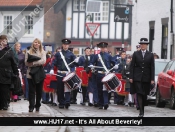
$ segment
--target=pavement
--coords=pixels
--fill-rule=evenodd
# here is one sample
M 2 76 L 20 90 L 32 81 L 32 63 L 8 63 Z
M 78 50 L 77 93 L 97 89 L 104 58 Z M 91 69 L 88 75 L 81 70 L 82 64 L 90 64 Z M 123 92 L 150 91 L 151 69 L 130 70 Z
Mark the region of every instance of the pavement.
M 7 111 L 3 110 L 0 110 L 0 117 L 55 117 L 55 115 L 49 106 L 48 106 L 44 104 L 41 105 L 39 113 L 34 110 L 33 112 L 28 112 L 28 108 L 29 102 L 26 100 L 21 99 L 21 100 L 16 102 L 12 102 L 11 101 L 10 106 Z M 64 132 L 66 131 L 66 127 L 54 126 L 21 126 L 0 126 L 0 132 Z
M 42 104 L 39 112 L 34 111 L 32 112 L 28 112 L 28 101 L 23 99 L 17 102 L 11 102 L 10 105 L 9 109 L 7 110 L 8 111 L 0 110 L 0 117 L 137 117 L 138 115 L 138 111 L 133 107 L 129 107 L 118 105 L 112 103 L 108 109 L 109 110 L 99 110 L 98 108 L 90 107 L 86 104 L 86 106 L 82 106 L 78 103 L 81 101 L 77 100 L 78 104 L 74 104 L 68 109 L 59 109 L 58 106 L 52 106 L 49 104 Z M 0 132 L 108 132 L 133 132 L 131 131 L 138 132 L 174 132 L 175 128 L 175 127 L 171 126 L 105 126 L 101 125 L 103 126 L 19 126 L 0 126 Z M 149 106 L 145 108 L 145 117 L 170 117 L 175 116 L 174 111 L 169 109 L 170 108 L 157 108 L 154 106 Z M 78 100 L 80 96 L 78 94 Z

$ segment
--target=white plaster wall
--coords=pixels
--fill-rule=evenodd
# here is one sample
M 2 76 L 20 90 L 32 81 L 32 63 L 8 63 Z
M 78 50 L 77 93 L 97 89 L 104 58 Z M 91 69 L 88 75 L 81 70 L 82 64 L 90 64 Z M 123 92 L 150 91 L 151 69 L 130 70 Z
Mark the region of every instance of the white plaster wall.
M 149 39 L 149 21 L 155 21 L 155 30 L 154 39 L 153 52 L 157 53 L 160 57 L 161 56 L 161 52 L 162 34 L 162 27 L 161 18 L 165 18 L 169 17 L 168 30 L 169 30 L 168 43 L 168 52 L 167 56 L 169 60 L 170 56 L 170 0 L 137 0 L 137 3 L 134 3 L 133 10 L 133 14 L 132 33 L 132 51 L 133 53 L 136 49 L 136 46 L 140 40 L 140 38 L 145 37 Z
M 71 38 L 71 25 L 72 19 L 71 20 L 67 20 L 68 16 L 70 18 L 72 18 L 72 5 L 72 1 L 68 1 L 67 5 L 66 16 L 66 25 L 65 29 L 66 27 L 65 37 L 67 38 Z
M 72 34 L 73 32 L 72 37 L 74 38 L 78 38 L 78 13 L 73 13 L 73 25 L 72 30 L 73 28 Z
M 85 22 L 85 14 L 84 13 L 80 13 L 80 14 L 79 18 L 80 16 L 79 24 L 79 38 L 84 38 Z

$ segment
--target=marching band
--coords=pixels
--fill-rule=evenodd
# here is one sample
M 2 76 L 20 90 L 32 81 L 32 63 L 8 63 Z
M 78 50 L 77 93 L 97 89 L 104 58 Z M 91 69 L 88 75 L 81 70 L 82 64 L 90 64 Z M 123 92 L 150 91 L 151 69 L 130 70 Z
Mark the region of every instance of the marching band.
M 107 110 L 109 106 L 110 101 L 110 93 L 114 91 L 114 95 L 130 98 L 132 104 L 134 101 L 134 93 L 137 97 L 137 100 L 140 107 L 140 112 L 139 117 L 144 117 L 144 107 L 146 104 L 146 96 L 149 92 L 150 84 L 154 84 L 154 61 L 153 54 L 145 49 L 149 43 L 146 38 L 141 38 L 141 49 L 133 53 L 133 60 L 126 60 L 126 52 L 121 50 L 121 57 L 117 55 L 113 57 L 107 51 L 108 42 L 101 42 L 96 46 L 101 49 L 99 54 L 94 54 L 94 50 L 87 46 L 84 51 L 86 55 L 81 55 L 81 57 L 76 57 L 69 49 L 69 45 L 71 44 L 71 40 L 67 39 L 62 39 L 62 49 L 56 52 L 54 56 L 46 61 L 46 54 L 39 39 L 35 39 L 32 44 L 30 48 L 26 53 L 25 58 L 25 63 L 28 68 L 27 73 L 27 77 L 29 85 L 29 112 L 33 112 L 34 108 L 39 111 L 41 103 L 42 90 L 52 93 L 52 97 L 53 107 L 58 105 L 60 109 L 69 108 L 72 103 L 76 104 L 76 100 L 77 92 L 79 92 L 81 96 L 80 104 L 84 106 L 88 99 L 88 105 L 91 106 L 97 107 L 101 109 Z M 149 63 L 145 69 L 149 72 L 143 74 L 144 70 L 144 62 Z M 7 105 L 3 105 L 1 108 L 7 110 Z M 48 66 L 48 63 L 50 66 L 43 70 L 43 66 Z M 138 69 L 140 70 L 140 67 L 143 70 L 139 73 L 137 73 Z M 148 54 L 149 56 L 148 60 L 144 59 Z M 3 101 L 7 104 L 8 100 L 7 98 Z M 2 44 L 0 52 L 4 49 Z M 151 75 L 145 75 L 150 72 L 151 70 Z M 143 54 L 143 59 L 139 56 Z M 123 105 L 124 99 L 121 100 Z M 35 92 L 36 94 L 36 102 L 35 99 Z M 145 80 L 146 76 L 149 78 Z M 18 77 L 17 73 L 14 74 Z M 134 92 L 129 90 L 135 90 Z M 151 83 L 148 81 L 151 80 Z M 8 95 L 8 92 L 5 93 Z M 132 96 L 129 93 L 133 94 Z
M 111 78 L 106 79 L 111 83 L 104 83 L 103 84 L 102 79 L 113 71 L 113 69 L 118 69 L 118 65 L 114 58 L 109 54 L 106 51 L 108 43 L 104 42 L 97 44 L 97 48 L 101 48 L 101 52 L 98 54 L 91 54 L 92 49 L 88 47 L 84 49 L 85 55 L 80 57 L 75 57 L 75 56 L 72 52 L 68 50 L 69 46 L 70 43 L 71 45 L 71 40 L 67 39 L 63 39 L 62 42 L 62 49 L 61 51 L 56 53 L 54 59 L 52 63 L 52 68 L 50 72 L 51 75 L 53 75 L 53 67 L 56 66 L 58 70 L 57 73 L 57 92 L 58 96 L 59 108 L 66 108 L 68 109 L 71 103 L 70 101 L 71 95 L 71 90 L 73 94 L 72 96 L 74 104 L 75 103 L 77 94 L 77 89 L 82 89 L 78 91 L 81 92 L 81 99 L 80 104 L 85 106 L 85 102 L 87 98 L 89 101 L 88 105 L 91 106 L 99 107 L 99 109 L 103 109 L 107 110 L 108 106 L 109 108 L 108 101 L 109 103 L 108 97 L 108 93 L 112 91 L 116 91 L 116 90 L 120 85 L 120 89 L 122 87 L 120 81 L 118 80 L 116 75 L 114 74 L 115 78 L 113 78 L 110 82 Z M 75 73 L 77 74 L 72 74 Z M 118 81 L 117 83 L 115 82 Z

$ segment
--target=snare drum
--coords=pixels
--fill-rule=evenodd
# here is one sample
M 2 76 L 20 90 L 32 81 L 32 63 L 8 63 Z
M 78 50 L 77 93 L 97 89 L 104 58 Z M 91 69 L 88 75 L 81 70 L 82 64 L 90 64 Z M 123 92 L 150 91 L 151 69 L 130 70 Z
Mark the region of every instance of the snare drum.
M 120 80 L 118 79 L 114 73 L 111 73 L 107 75 L 102 79 L 102 83 L 104 83 L 104 84 L 108 90 L 112 91 L 116 91 L 116 90 L 121 84 Z
M 72 73 L 70 73 L 66 76 L 63 78 L 63 82 L 65 83 L 67 87 L 73 90 L 77 88 L 79 88 L 80 84 L 81 84 L 81 80 L 80 79 L 77 75 L 77 73 L 76 75 L 73 71 Z

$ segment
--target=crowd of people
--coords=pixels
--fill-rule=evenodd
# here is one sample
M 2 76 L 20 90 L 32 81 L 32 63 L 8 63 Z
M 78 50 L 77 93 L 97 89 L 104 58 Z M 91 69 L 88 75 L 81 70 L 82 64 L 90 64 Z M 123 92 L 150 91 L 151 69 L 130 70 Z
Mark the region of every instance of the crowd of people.
M 146 105 L 146 95 L 148 94 L 151 84 L 154 84 L 154 60 L 159 58 L 158 54 L 153 54 L 146 50 L 149 43 L 146 38 L 141 38 L 139 45 L 136 46 L 136 50 L 133 55 L 126 54 L 126 51 L 116 51 L 116 55 L 112 56 L 110 51 L 107 50 L 108 43 L 102 42 L 96 45 L 101 49 L 99 54 L 95 54 L 94 49 L 86 47 L 82 56 L 76 56 L 69 49 L 69 45 L 71 44 L 71 40 L 67 39 L 62 39 L 62 47 L 57 49 L 55 53 L 44 51 L 41 41 L 36 38 L 33 42 L 30 47 L 23 51 L 21 49 L 21 44 L 17 42 L 13 47 L 9 47 L 7 41 L 7 37 L 1 34 L 0 39 L 0 109 L 7 110 L 11 101 L 17 102 L 22 94 L 24 94 L 24 99 L 29 101 L 29 112 L 33 112 L 33 110 L 39 111 L 41 104 L 41 102 L 45 104 L 50 103 L 54 106 L 59 106 L 60 109 L 65 108 L 69 108 L 71 104 L 77 104 L 77 93 L 81 92 L 81 99 L 80 103 L 83 107 L 88 101 L 88 105 L 107 110 L 109 106 L 111 98 L 111 92 L 114 97 L 114 104 L 130 106 L 131 107 L 136 106 L 137 110 L 140 110 L 139 117 L 143 117 L 144 113 L 144 107 Z M 120 75 L 122 80 L 124 80 L 125 84 L 124 90 L 126 94 L 120 94 L 121 87 L 120 81 L 115 78 L 108 78 L 116 82 L 120 84 L 116 84 L 115 89 L 111 89 L 113 87 L 109 82 L 110 88 L 102 82 L 102 79 L 111 73 Z M 76 72 L 79 67 L 83 67 L 82 71 L 84 71 L 88 81 L 86 85 L 80 83 L 80 87 L 76 74 L 69 77 L 73 83 L 73 86 L 68 86 L 72 84 L 70 82 L 64 83 L 63 79 L 72 72 Z M 142 52 L 146 53 L 142 56 Z

